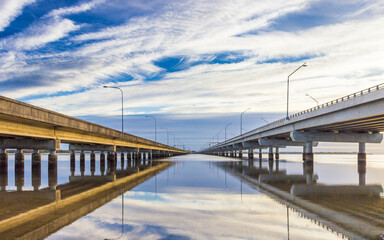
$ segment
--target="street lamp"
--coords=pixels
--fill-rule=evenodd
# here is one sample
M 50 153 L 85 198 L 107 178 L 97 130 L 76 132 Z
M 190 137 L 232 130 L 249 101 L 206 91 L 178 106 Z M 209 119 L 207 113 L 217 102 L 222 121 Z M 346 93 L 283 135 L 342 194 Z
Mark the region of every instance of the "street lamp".
M 286 119 L 289 120 L 289 79 L 291 75 L 292 75 L 301 68 L 303 67 L 307 67 L 306 63 L 303 63 L 303 64 L 290 74 L 288 75 L 287 82 L 287 114 Z
M 219 134 L 224 130 L 220 130 L 222 131 L 219 131 L 217 135 L 216 134 L 217 138 L 217 145 L 219 142 Z
M 244 113 L 250 109 L 250 107 L 248 107 L 245 111 L 241 113 L 240 120 L 240 135 L 242 135 L 242 129 L 243 131 L 242 124 L 242 117 Z
M 270 122 L 266 121 L 263 117 L 260 118 L 268 124 Z
M 169 132 L 167 128 L 161 128 L 164 129 L 167 131 L 167 145 L 169 145 Z
M 122 104 L 122 138 L 124 138 L 124 120 L 123 115 L 124 117 L 123 110 L 123 100 L 124 98 L 122 89 L 118 87 L 110 86 L 102 86 L 105 88 L 112 88 L 120 90 L 122 98 L 122 102 L 121 100 Z
M 307 93 L 306 92 L 306 96 L 308 96 L 309 97 L 317 103 L 317 106 L 319 106 L 319 104 L 317 100 Z
M 228 135 L 226 135 L 227 129 L 227 127 L 232 124 L 232 122 L 228 124 L 225 128 L 225 142 L 227 140 L 226 136 Z
M 152 116 L 150 116 L 146 115 L 145 117 L 149 118 L 153 118 L 155 122 L 155 142 L 157 142 L 157 121 L 156 117 Z

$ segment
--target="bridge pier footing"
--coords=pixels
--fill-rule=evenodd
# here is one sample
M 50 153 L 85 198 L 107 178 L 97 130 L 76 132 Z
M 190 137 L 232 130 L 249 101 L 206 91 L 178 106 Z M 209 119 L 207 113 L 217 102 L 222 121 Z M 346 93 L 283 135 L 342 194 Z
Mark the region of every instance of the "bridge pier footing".
M 81 150 L 80 157 L 80 168 L 81 176 L 84 176 L 85 170 L 85 155 L 84 150 Z
M 366 152 L 365 143 L 363 142 L 359 142 L 358 162 L 358 167 L 359 181 L 359 185 L 361 186 L 365 186 L 366 184 Z
M 275 149 L 275 159 L 278 160 L 279 160 L 279 149 L 277 146 Z
M 17 149 L 17 150 L 15 154 L 15 184 L 17 188 L 17 191 L 22 191 L 22 189 L 24 185 L 24 154 L 22 149 Z
M 253 149 L 249 149 L 248 152 L 248 157 L 249 159 L 253 159 L 254 158 Z
M 259 152 L 259 158 L 261 161 L 262 157 L 262 149 L 260 147 Z
M 124 152 L 121 152 L 121 169 L 124 170 L 125 166 L 125 156 Z
M 273 147 L 271 146 L 269 146 L 269 149 L 268 158 L 271 162 L 272 161 L 274 160 Z

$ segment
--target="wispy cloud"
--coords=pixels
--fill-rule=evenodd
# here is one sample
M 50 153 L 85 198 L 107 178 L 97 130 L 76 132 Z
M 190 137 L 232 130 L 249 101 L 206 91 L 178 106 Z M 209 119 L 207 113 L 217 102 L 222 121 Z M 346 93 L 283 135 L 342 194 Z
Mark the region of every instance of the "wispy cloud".
M 2 31 L 7 27 L 8 27 L 13 20 L 19 15 L 22 13 L 22 9 L 26 6 L 30 4 L 35 2 L 37 0 L 4 0 L 0 1 L 0 31 Z

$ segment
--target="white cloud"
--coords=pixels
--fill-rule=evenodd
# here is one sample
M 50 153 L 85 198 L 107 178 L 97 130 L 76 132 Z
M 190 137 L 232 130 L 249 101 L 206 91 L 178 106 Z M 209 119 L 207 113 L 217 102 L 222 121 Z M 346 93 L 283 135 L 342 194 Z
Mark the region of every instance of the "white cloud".
M 2 31 L 7 27 L 8 27 L 13 20 L 22 13 L 22 10 L 25 6 L 35 2 L 35 0 L 4 0 L 0 1 L 0 31 Z

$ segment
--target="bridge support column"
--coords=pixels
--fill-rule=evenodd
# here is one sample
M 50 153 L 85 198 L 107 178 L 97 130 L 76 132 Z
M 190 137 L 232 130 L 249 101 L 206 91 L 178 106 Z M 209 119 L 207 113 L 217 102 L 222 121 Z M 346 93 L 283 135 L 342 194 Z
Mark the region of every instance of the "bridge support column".
M 365 143 L 363 142 L 359 142 L 358 162 L 358 167 L 359 181 L 359 185 L 361 186 L 365 186 L 366 184 L 366 152 Z
M 269 160 L 268 162 L 268 166 L 269 174 L 272 174 L 273 173 L 274 161 L 273 160 Z
M 107 169 L 108 169 L 110 174 L 114 174 L 115 170 L 115 156 L 116 156 L 115 152 L 108 151 L 107 156 Z
M 74 176 L 75 174 L 75 151 L 73 150 L 71 150 L 70 157 L 70 166 L 71 176 Z
M 251 147 L 248 151 L 248 157 L 249 159 L 253 159 L 254 157 L 253 150 Z
M 279 160 L 279 147 L 276 147 L 275 150 L 275 159 L 278 160 Z
M 56 190 L 57 184 L 57 155 L 55 150 L 51 150 L 49 155 L 48 156 L 48 174 L 49 188 L 52 190 Z
M 124 152 L 121 152 L 121 169 L 124 170 L 125 164 L 125 159 Z
M 17 149 L 16 153 L 15 154 L 15 184 L 17 188 L 17 191 L 22 191 L 22 189 L 24 185 L 24 154 L 22 150 L 23 149 Z
M 271 146 L 269 146 L 269 149 L 268 158 L 271 162 L 272 161 L 274 160 L 273 147 Z
M 34 149 L 32 155 L 32 185 L 34 189 L 34 191 L 38 191 L 40 186 L 41 186 L 41 155 L 38 150 Z
M 242 150 L 239 150 L 239 153 L 238 158 L 242 158 L 243 157 Z
M 259 158 L 261 161 L 262 157 L 262 149 L 260 147 L 259 152 Z
M 95 156 L 95 152 L 93 151 L 91 151 L 90 156 L 90 166 L 91 176 L 94 176 L 95 172 L 95 159 L 96 161 Z
M 84 150 L 81 150 L 80 157 L 80 168 L 81 176 L 84 176 L 85 170 L 85 155 Z
M 100 172 L 102 176 L 104 176 L 105 170 L 105 155 L 104 151 L 101 151 L 100 154 Z
M 5 149 L 0 149 L 0 191 L 6 191 L 6 188 L 8 184 L 8 156 Z
M 305 159 L 304 165 L 305 167 L 306 183 L 309 185 L 313 184 L 314 165 L 313 160 L 313 146 L 311 141 L 307 141 L 305 146 L 304 149 L 304 154 L 303 158 Z
M 313 146 L 311 141 L 307 141 L 309 142 L 306 142 L 306 144 L 304 148 L 303 159 L 306 161 L 313 161 L 314 157 L 313 159 Z

